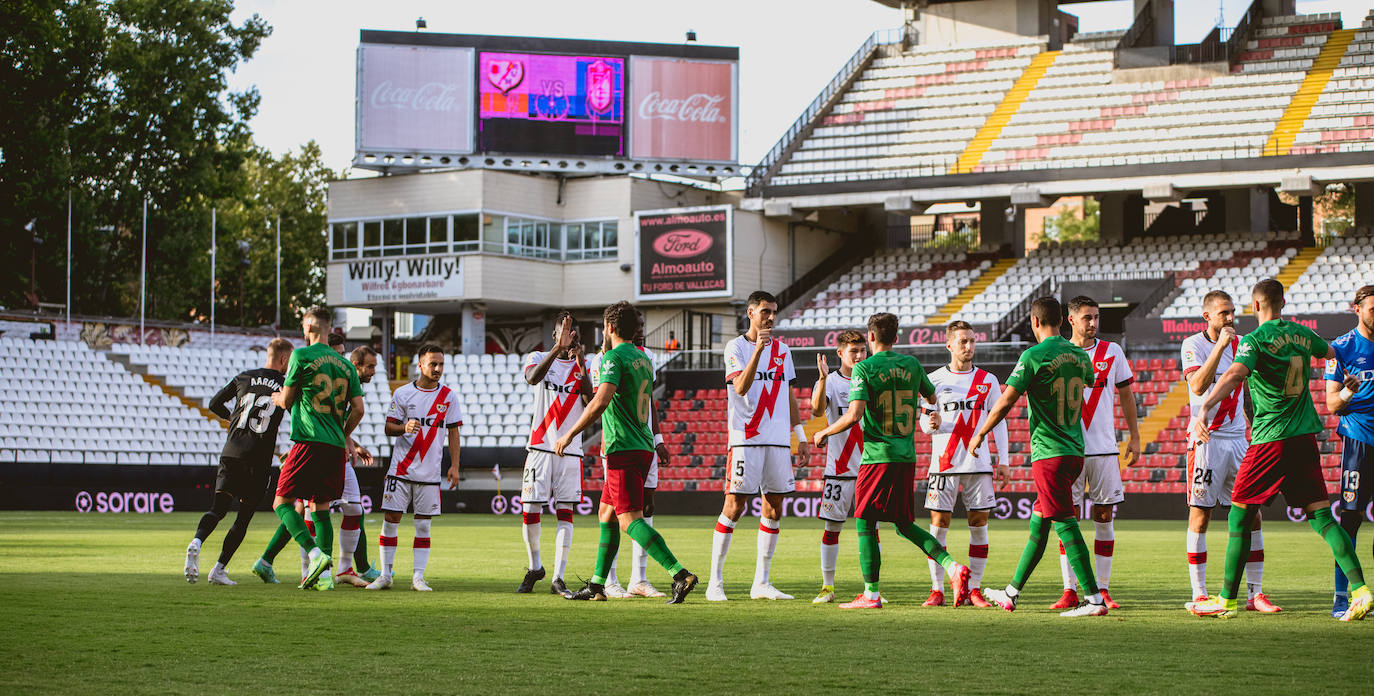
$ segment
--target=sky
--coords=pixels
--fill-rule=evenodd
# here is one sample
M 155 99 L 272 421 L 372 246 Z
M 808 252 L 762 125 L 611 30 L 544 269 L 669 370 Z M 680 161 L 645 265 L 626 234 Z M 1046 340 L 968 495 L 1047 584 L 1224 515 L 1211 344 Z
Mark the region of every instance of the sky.
M 872 31 L 900 26 L 901 13 L 871 0 L 510 0 L 503 2 L 390 0 L 239 0 L 233 18 L 239 23 L 256 12 L 274 28 L 255 56 L 229 77 L 230 90 L 241 91 L 256 86 L 262 101 L 252 125 L 257 143 L 280 154 L 313 139 L 320 144 L 327 167 L 346 170 L 353 156 L 356 53 L 360 29 L 414 30 L 416 17 L 425 17 L 430 32 L 680 43 L 688 29 L 695 30 L 700 44 L 740 47 L 740 154 L 743 165 L 757 163 Z M 1060 5 L 1064 11 L 1079 15 L 1081 32 L 1123 29 L 1131 23 L 1132 0 Z M 1216 24 L 1220 4 L 1211 0 L 1176 1 L 1176 38 L 1179 43 L 1196 43 Z M 1341 11 L 1346 28 L 1359 25 L 1374 0 L 1298 0 L 1299 13 Z M 1245 0 L 1223 0 L 1228 27 L 1250 4 Z

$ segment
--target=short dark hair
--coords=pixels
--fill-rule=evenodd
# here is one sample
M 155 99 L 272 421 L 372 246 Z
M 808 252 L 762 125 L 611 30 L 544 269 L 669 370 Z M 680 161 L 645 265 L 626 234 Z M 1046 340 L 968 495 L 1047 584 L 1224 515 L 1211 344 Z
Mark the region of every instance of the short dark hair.
M 327 338 L 327 342 L 330 347 L 336 347 L 344 345 L 345 341 L 345 337 L 341 334 L 332 331 Z
M 333 319 L 332 312 L 326 307 L 317 305 L 309 308 L 305 311 L 303 317 L 313 319 L 319 325 L 328 327 L 332 326 Z
M 1284 300 L 1284 287 L 1278 280 L 1271 278 L 1266 278 L 1256 283 L 1252 288 L 1252 299 L 1258 297 L 1267 308 L 1274 309 Z
M 294 346 L 289 340 L 282 338 L 274 338 L 268 343 L 267 348 L 268 358 L 275 362 L 281 355 L 288 355 L 294 350 Z
M 350 354 L 349 359 L 355 365 L 362 365 L 365 361 L 367 357 L 376 355 L 376 351 L 369 346 L 364 345 L 354 349 Z
M 1061 325 L 1063 320 L 1062 306 L 1058 300 L 1050 295 L 1036 299 L 1031 306 L 1031 317 L 1039 320 L 1042 325 L 1057 327 Z
M 853 330 L 845 330 L 838 334 L 837 339 L 837 347 L 856 344 L 862 345 L 866 343 L 865 337 L 860 332 Z
M 564 308 L 557 311 L 554 317 L 554 324 L 556 329 L 561 324 L 565 318 L 573 318 L 574 324 L 577 322 L 571 310 Z
M 1361 287 L 1356 291 L 1352 305 L 1357 306 L 1361 304 L 1366 299 L 1374 295 L 1374 285 L 1366 285 Z
M 1067 308 L 1069 313 L 1072 314 L 1085 307 L 1099 308 L 1098 302 L 1089 297 L 1081 295 L 1073 298 L 1068 302 Z
M 418 348 L 415 355 L 416 355 L 417 360 L 427 354 L 434 353 L 444 354 L 442 348 L 436 344 L 432 343 L 425 343 Z
M 1234 303 L 1233 297 L 1223 290 L 1212 290 L 1205 295 L 1202 302 L 1203 309 L 1210 307 L 1213 302 L 1221 300 Z
M 868 330 L 875 334 L 878 343 L 887 344 L 895 343 L 899 327 L 898 317 L 892 313 L 882 312 L 871 316 L 867 323 Z
M 756 290 L 749 295 L 747 302 L 747 306 L 751 308 L 755 307 L 762 303 L 766 302 L 778 305 L 778 299 L 772 294 L 766 291 L 760 290 Z
M 614 331 L 615 335 L 624 340 L 632 340 L 639 328 L 640 322 L 637 310 L 630 302 L 622 300 L 605 308 L 603 315 L 604 323 Z
M 946 328 L 946 337 L 957 331 L 965 330 L 972 331 L 973 329 L 972 325 L 963 320 L 954 320 L 949 323 Z

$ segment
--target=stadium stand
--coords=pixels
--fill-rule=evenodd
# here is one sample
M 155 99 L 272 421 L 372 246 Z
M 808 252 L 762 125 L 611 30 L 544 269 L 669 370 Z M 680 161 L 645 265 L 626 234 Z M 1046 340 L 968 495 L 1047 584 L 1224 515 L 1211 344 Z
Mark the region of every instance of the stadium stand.
M 463 440 L 475 447 L 522 447 L 525 443 L 524 436 L 528 435 L 529 409 L 528 386 L 521 375 L 521 355 L 478 355 L 454 354 L 446 357 L 446 368 L 440 383 L 458 391 L 462 402 L 464 415 Z
M 1289 287 L 1287 298 L 1292 312 L 1298 314 L 1343 312 L 1348 308 L 1351 298 L 1351 290 L 1369 281 L 1371 267 L 1374 267 L 1374 237 L 1364 236 L 1334 237 L 1299 277 Z

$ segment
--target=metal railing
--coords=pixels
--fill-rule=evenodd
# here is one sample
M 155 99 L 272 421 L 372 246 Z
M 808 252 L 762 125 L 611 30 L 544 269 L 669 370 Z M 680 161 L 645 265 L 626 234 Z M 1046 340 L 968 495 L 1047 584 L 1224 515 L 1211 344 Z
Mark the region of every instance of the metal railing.
M 1128 30 L 1123 34 L 1116 47 L 1114 53 L 1115 64 L 1119 65 L 1121 61 L 1121 56 L 1124 51 L 1137 48 L 1144 37 L 1152 35 L 1153 25 L 1153 0 L 1147 0 L 1136 13 L 1132 23 Z
M 1030 315 L 1031 306 L 1036 299 L 1052 294 L 1055 286 L 1055 281 L 1052 277 L 1044 281 L 1033 289 L 1016 305 L 993 324 L 993 337 L 997 340 L 1006 339 L 1013 330 Z
M 778 294 L 778 305 L 780 309 L 786 309 L 807 293 L 818 288 L 821 281 L 842 268 L 846 267 L 871 254 L 874 246 L 870 239 L 861 239 L 845 244 L 838 253 L 831 254 L 826 259 L 799 278 Z
M 1252 27 L 1258 26 L 1264 16 L 1262 0 L 1254 0 L 1226 39 L 1226 47 L 1228 60 L 1232 60 L 1243 51 Z

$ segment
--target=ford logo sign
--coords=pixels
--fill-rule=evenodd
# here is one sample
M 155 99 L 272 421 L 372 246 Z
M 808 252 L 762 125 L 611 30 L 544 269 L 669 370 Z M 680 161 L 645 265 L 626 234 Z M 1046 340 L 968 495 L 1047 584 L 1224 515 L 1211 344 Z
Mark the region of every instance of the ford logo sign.
M 706 252 L 713 246 L 713 238 L 708 234 L 696 229 L 680 229 L 665 233 L 656 238 L 652 245 L 655 252 L 665 257 L 676 258 L 692 257 Z

